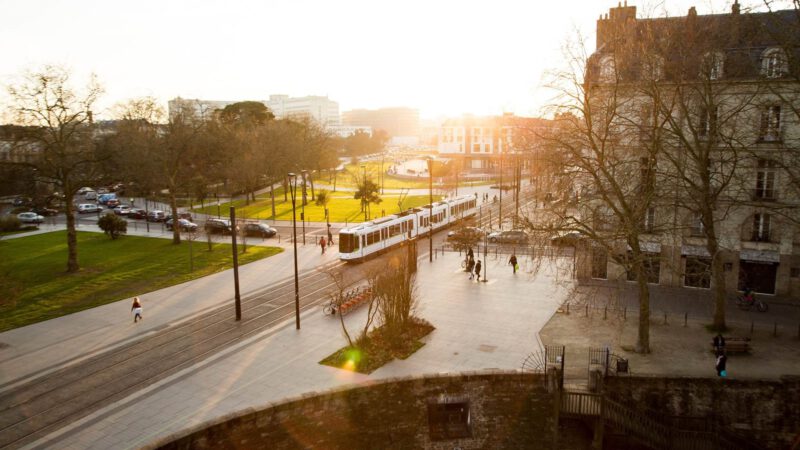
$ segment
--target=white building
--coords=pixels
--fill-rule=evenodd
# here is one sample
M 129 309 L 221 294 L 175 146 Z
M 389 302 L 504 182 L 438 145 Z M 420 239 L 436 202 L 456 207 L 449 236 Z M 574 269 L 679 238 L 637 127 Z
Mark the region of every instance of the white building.
M 286 95 L 270 95 L 269 100 L 261 100 L 278 119 L 307 117 L 312 119 L 322 126 L 336 126 L 340 125 L 339 107 L 338 103 L 322 96 L 290 97 Z M 189 111 L 196 117 L 203 119 L 209 119 L 215 110 L 224 108 L 240 101 L 223 101 L 192 99 L 185 99 L 178 97 L 168 102 L 169 114 L 171 119 L 181 111 Z
M 358 132 L 362 132 L 372 136 L 372 128 L 368 126 L 360 126 L 338 125 L 330 125 L 326 127 L 326 130 L 342 138 L 346 138 L 357 133 Z

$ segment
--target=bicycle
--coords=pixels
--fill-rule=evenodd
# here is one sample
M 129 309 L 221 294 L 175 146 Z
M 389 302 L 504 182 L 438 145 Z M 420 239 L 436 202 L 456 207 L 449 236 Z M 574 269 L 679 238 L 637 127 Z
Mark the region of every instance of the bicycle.
M 736 300 L 738 308 L 745 310 L 751 310 L 754 306 L 758 312 L 766 312 L 768 309 L 768 304 L 765 302 L 754 297 L 750 297 L 748 298 L 744 296 L 738 296 Z

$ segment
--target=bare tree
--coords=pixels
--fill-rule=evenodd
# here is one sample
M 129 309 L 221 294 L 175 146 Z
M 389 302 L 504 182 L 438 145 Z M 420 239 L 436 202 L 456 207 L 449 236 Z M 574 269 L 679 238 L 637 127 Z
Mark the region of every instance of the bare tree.
M 77 272 L 79 268 L 73 199 L 78 189 L 82 186 L 91 184 L 99 178 L 98 164 L 107 157 L 101 154 L 95 141 L 95 131 L 92 108 L 103 90 L 95 78 L 91 78 L 83 90 L 79 91 L 71 86 L 69 72 L 64 68 L 53 66 L 45 66 L 38 70 L 25 73 L 19 83 L 9 86 L 11 115 L 17 124 L 25 126 L 23 133 L 18 134 L 13 151 L 25 154 L 20 162 L 4 163 L 27 166 L 35 169 L 36 179 L 52 185 L 63 193 L 67 225 L 67 272 Z

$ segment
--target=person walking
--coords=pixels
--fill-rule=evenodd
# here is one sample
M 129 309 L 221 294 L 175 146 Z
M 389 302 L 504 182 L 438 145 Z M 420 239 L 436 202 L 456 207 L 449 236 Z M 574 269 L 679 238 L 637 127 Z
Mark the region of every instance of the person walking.
M 467 260 L 474 259 L 474 255 L 472 247 L 469 247 L 467 254 Z
M 142 314 L 143 310 L 141 302 L 139 298 L 140 297 L 134 297 L 131 310 L 134 315 L 134 323 L 136 323 L 140 320 L 143 320 Z
M 518 269 L 518 265 L 516 255 L 512 253 L 512 254 L 509 260 L 509 265 L 512 265 L 513 271 L 513 272 L 515 275 Z
M 327 233 L 328 237 L 328 245 L 330 246 L 334 245 L 333 237 L 330 226 L 329 224 Z
M 726 355 L 723 353 L 719 355 L 718 355 L 716 359 L 716 369 L 719 377 L 725 377 L 727 376 L 726 367 L 726 363 L 727 359 Z
M 713 344 L 715 352 L 715 355 L 719 356 L 720 355 L 724 354 L 725 348 L 725 340 L 723 336 L 719 333 L 713 338 Z
M 475 266 L 475 274 L 478 282 L 479 280 L 480 282 L 480 274 L 482 266 L 481 261 L 482 260 L 477 260 L 477 262 Z
M 472 256 L 469 256 L 467 261 L 467 265 L 466 269 L 470 274 L 470 278 L 468 279 L 472 280 L 474 279 L 474 275 L 475 261 Z
M 320 238 L 320 244 L 323 256 L 325 254 L 326 246 L 326 241 L 324 236 Z

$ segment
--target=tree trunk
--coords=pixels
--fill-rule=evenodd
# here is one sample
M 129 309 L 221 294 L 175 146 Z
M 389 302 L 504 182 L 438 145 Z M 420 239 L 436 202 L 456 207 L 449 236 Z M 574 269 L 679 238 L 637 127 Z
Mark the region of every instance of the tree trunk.
M 173 227 L 173 244 L 180 244 L 181 240 L 180 233 L 180 226 L 178 220 L 179 220 L 176 194 L 174 189 L 170 189 L 170 203 L 172 219 Z
M 637 280 L 639 295 L 640 311 L 639 316 L 638 333 L 635 351 L 638 353 L 646 354 L 650 353 L 649 340 L 650 311 L 649 306 L 649 288 L 647 284 L 647 276 L 640 262 L 637 275 Z
M 78 263 L 77 248 L 77 235 L 75 225 L 76 220 L 74 215 L 73 206 L 73 195 L 70 188 L 64 187 L 64 194 L 67 234 L 68 255 L 67 268 L 67 273 L 74 273 L 78 272 L 80 268 Z
M 308 177 L 311 189 L 311 196 L 312 200 L 316 199 L 314 183 L 313 182 L 313 178 L 311 174 L 309 174 Z
M 288 196 L 289 184 L 288 177 L 287 177 L 283 179 L 284 193 L 284 202 L 287 202 L 288 200 Z
M 714 307 L 713 328 L 718 331 L 722 331 L 726 330 L 726 316 L 725 312 L 726 302 L 726 290 L 723 263 L 719 250 L 719 245 L 717 240 L 713 221 L 711 221 L 709 226 L 705 228 L 707 243 L 706 247 L 712 259 L 711 264 L 712 285 L 714 301 Z
M 336 192 L 336 188 L 337 178 L 338 171 L 335 169 L 334 168 L 333 179 L 333 192 Z
M 272 219 L 275 220 L 276 213 L 275 206 L 274 184 L 275 183 L 271 183 L 270 186 L 271 205 L 272 215 Z
M 308 204 L 307 199 L 306 178 L 306 174 L 303 174 L 302 179 L 302 205 L 304 206 Z

